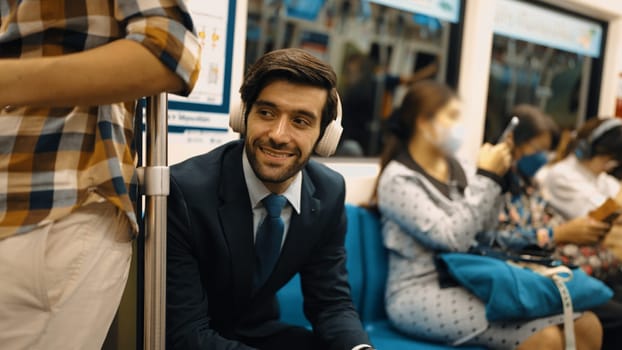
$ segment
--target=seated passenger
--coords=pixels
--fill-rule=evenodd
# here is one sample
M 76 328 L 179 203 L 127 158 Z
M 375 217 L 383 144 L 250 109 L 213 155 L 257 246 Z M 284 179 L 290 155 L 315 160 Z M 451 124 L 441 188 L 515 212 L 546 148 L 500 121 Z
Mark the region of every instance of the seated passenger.
M 500 178 L 505 174 L 511 164 L 511 139 L 494 146 L 488 144 L 482 145 L 477 162 L 478 172 L 467 171 L 453 156 L 464 136 L 458 98 L 447 86 L 431 81 L 414 83 L 407 93 L 397 114 L 398 119 L 381 159 L 381 170 L 377 190 L 377 205 L 382 217 L 384 242 L 389 251 L 389 268 L 386 295 L 386 311 L 391 322 L 399 330 L 414 337 L 455 345 L 462 344 L 480 345 L 496 349 L 562 349 L 563 333 L 558 326 L 564 322 L 561 315 L 518 322 L 489 322 L 485 315 L 485 305 L 475 296 L 461 286 L 442 288 L 439 282 L 439 272 L 435 264 L 435 253 L 444 251 L 467 252 L 482 231 L 494 229 L 497 225 L 499 211 L 502 205 Z M 600 324 L 594 315 L 588 312 L 574 320 L 579 349 L 599 349 L 601 337 Z
M 589 254 L 593 263 L 570 260 L 567 252 L 584 250 L 599 243 L 611 227 L 608 223 L 598 221 L 587 216 L 587 211 L 580 216 L 568 217 L 559 214 L 559 208 L 544 200 L 534 175 L 543 164 L 544 155 L 550 145 L 550 134 L 547 125 L 551 119 L 534 106 L 522 105 L 514 108 L 511 114 L 519 116 L 520 123 L 514 132 L 515 149 L 514 156 L 517 161 L 517 166 L 511 174 L 510 193 L 507 194 L 505 211 L 502 216 L 501 226 L 496 230 L 498 244 L 511 249 L 520 249 L 528 245 L 537 245 L 541 247 L 556 248 L 556 255 L 563 260 L 582 267 L 589 274 L 605 280 L 610 275 L 619 276 L 619 260 L 613 253 L 599 248 Z M 567 159 L 547 167 L 547 176 L 549 183 L 561 177 L 565 187 L 572 187 L 571 181 L 576 181 L 570 173 L 561 174 L 559 170 L 569 163 Z M 575 249 L 566 249 L 567 244 L 575 244 Z M 521 213 L 520 218 L 512 213 Z M 582 249 L 576 248 L 577 244 Z
M 283 49 L 264 54 L 248 71 L 240 90 L 245 112 L 231 124 L 244 134 L 244 139 L 228 143 L 206 154 L 192 158 L 171 168 L 171 190 L 168 202 L 167 290 L 167 349 L 199 350 L 252 349 L 278 350 L 303 349 L 355 350 L 372 348 L 351 299 L 345 263 L 346 255 L 344 244 L 346 229 L 344 180 L 340 175 L 309 159 L 313 151 L 325 155 L 333 152 L 339 138 L 338 116 L 339 102 L 335 87 L 336 77 L 332 68 L 300 49 Z M 275 295 L 296 273 L 300 273 L 306 317 L 313 327 L 313 331 L 279 322 L 279 306 Z
M 567 219 L 570 219 L 586 215 L 592 210 L 603 204 L 609 197 L 622 206 L 622 187 L 619 180 L 607 173 L 619 166 L 622 161 L 622 120 L 610 118 L 599 119 L 593 118 L 585 123 L 578 131 L 575 139 L 570 146 L 564 159 L 550 166 L 546 176 L 541 184 L 545 197 L 549 203 Z
M 519 105 L 512 110 L 511 114 L 518 116 L 520 122 L 513 133 L 514 146 L 513 157 L 516 161 L 516 165 L 508 175 L 510 190 L 505 195 L 504 207 L 500 217 L 499 227 L 486 233 L 492 235 L 481 240 L 493 240 L 506 249 L 517 251 L 527 247 L 537 246 L 551 251 L 554 257 L 571 264 L 580 266 L 587 273 L 604 280 L 614 289 L 614 299 L 592 310 L 600 320 L 604 330 L 603 349 L 617 349 L 622 339 L 622 305 L 619 301 L 619 293 L 609 279 L 610 275 L 619 278 L 619 260 L 609 249 L 602 249 L 595 245 L 610 228 L 609 224 L 593 220 L 585 215 L 568 220 L 562 216 L 544 200 L 534 179 L 534 175 L 543 164 L 544 154 L 550 149 L 551 139 L 550 118 L 537 108 L 529 105 Z M 548 171 L 551 174 L 558 163 L 554 163 Z
M 516 164 L 507 176 L 509 192 L 505 194 L 504 211 L 501 216 L 501 224 L 493 231 L 496 235 L 495 239 L 502 247 L 517 250 L 530 245 L 535 245 L 545 248 L 554 247 L 556 243 L 562 243 L 569 242 L 581 244 L 596 242 L 609 229 L 609 225 L 589 219 L 585 216 L 566 221 L 564 217 L 557 214 L 542 197 L 534 178 L 535 174 L 546 162 L 546 153 L 551 147 L 551 119 L 535 106 L 524 105 L 514 107 L 511 113 L 519 118 L 519 123 L 513 132 L 514 147 L 512 154 Z

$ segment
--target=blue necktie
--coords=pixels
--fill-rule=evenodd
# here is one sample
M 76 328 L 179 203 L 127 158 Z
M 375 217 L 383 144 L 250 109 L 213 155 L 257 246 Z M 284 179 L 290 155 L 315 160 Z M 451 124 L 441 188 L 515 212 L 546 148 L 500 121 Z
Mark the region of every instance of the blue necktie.
M 281 212 L 287 200 L 282 195 L 270 194 L 262 200 L 263 204 L 267 211 L 267 215 L 261 224 L 258 228 L 255 241 L 256 262 L 256 266 L 254 278 L 254 288 L 257 289 L 265 283 L 275 266 L 279 256 L 284 229 L 284 223 L 281 217 Z

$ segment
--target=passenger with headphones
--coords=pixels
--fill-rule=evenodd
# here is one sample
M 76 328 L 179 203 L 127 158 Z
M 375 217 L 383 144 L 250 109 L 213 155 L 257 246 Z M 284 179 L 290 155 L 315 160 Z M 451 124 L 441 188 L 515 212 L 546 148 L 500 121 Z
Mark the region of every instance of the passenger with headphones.
M 554 251 L 554 256 L 565 262 L 582 267 L 589 274 L 604 280 L 610 277 L 619 275 L 620 260 L 610 251 L 598 244 L 611 228 L 611 224 L 588 216 L 587 210 L 580 215 L 569 217 L 563 214 L 558 203 L 550 203 L 550 191 L 545 191 L 535 175 L 547 162 L 547 153 L 551 148 L 552 119 L 537 107 L 524 104 L 513 107 L 512 114 L 518 117 L 519 123 L 513 133 L 515 145 L 514 159 L 516 165 L 508 178 L 509 191 L 500 226 L 497 229 L 497 238 L 503 246 L 537 246 Z M 548 166 L 545 178 L 554 177 L 569 187 L 575 185 L 582 186 L 579 180 L 570 176 L 570 172 L 559 174 L 558 168 L 561 162 Z M 563 199 L 571 205 L 583 205 L 583 203 L 573 204 L 568 197 Z
M 331 67 L 301 49 L 282 49 L 265 54 L 248 70 L 241 88 L 242 113 L 232 115 L 230 124 L 244 139 L 228 143 L 208 153 L 187 160 L 171 168 L 171 190 L 168 198 L 167 295 L 167 349 L 263 349 L 322 349 L 349 350 L 372 349 L 351 299 L 345 262 L 344 242 L 346 229 L 344 180 L 339 174 L 310 159 L 313 152 L 328 157 L 335 151 L 341 133 L 341 106 L 335 87 L 337 77 Z M 276 294 L 296 273 L 300 273 L 305 313 L 314 331 L 280 322 Z
M 593 118 L 585 123 L 578 131 L 563 160 L 550 166 L 548 173 L 542 183 L 544 194 L 549 203 L 568 219 L 584 216 L 590 211 L 600 206 L 609 198 L 613 199 L 622 206 L 622 187 L 616 178 L 607 173 L 622 163 L 622 120 L 615 118 Z
M 514 244 L 522 239 L 530 250 L 536 246 L 544 248 L 542 254 L 550 252 L 553 258 L 558 259 L 567 264 L 581 267 L 585 272 L 606 282 L 614 291 L 614 298 L 608 302 L 591 310 L 601 323 L 603 332 L 602 350 L 617 349 L 622 342 L 622 304 L 620 282 L 620 260 L 611 249 L 600 243 L 612 226 L 608 223 L 597 220 L 588 215 L 588 211 L 602 203 L 596 202 L 574 216 L 566 216 L 561 210 L 561 204 L 571 211 L 593 199 L 587 197 L 599 195 L 595 186 L 587 180 L 585 165 L 578 164 L 585 161 L 592 167 L 605 170 L 619 153 L 606 153 L 600 147 L 604 144 L 597 140 L 622 125 L 618 120 L 591 120 L 578 132 L 578 140 L 590 139 L 591 147 L 570 147 L 577 150 L 577 154 L 585 156 L 588 149 L 591 155 L 580 160 L 573 154 L 550 166 L 545 177 L 546 182 L 558 181 L 558 186 L 569 188 L 577 186 L 575 193 L 584 193 L 585 198 L 575 201 L 569 196 L 555 202 L 550 200 L 551 187 L 544 189 L 540 183 L 536 183 L 534 175 L 547 159 L 545 155 L 551 148 L 551 119 L 537 107 L 528 105 L 520 105 L 513 108 L 512 115 L 519 117 L 519 123 L 514 132 L 516 168 L 513 172 L 512 182 L 504 210 L 500 216 L 501 223 L 497 230 L 497 234 L 505 244 Z M 613 135 L 619 142 L 619 130 Z M 569 159 L 576 164 L 568 168 Z

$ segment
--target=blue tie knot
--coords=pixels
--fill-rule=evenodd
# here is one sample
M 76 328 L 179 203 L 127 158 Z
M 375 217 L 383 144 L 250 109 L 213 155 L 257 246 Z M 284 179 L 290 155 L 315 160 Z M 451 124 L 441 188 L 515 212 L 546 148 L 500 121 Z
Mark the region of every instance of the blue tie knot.
M 287 200 L 284 196 L 275 194 L 271 194 L 262 199 L 262 202 L 267 211 L 269 217 L 274 218 L 280 217 L 283 208 Z

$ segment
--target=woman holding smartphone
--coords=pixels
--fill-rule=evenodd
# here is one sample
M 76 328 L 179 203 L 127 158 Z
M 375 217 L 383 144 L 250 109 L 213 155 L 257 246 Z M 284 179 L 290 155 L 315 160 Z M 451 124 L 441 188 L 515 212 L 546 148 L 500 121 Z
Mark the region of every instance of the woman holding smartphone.
M 511 138 L 495 146 L 488 144 L 483 145 L 477 160 L 477 170 L 470 171 L 453 156 L 465 135 L 460 112 L 460 101 L 454 92 L 445 85 L 431 81 L 414 83 L 407 93 L 401 105 L 381 159 L 381 171 L 376 192 L 377 206 L 382 218 L 384 243 L 389 252 L 389 268 L 386 292 L 386 311 L 393 326 L 405 333 L 415 337 L 453 345 L 470 344 L 496 349 L 563 349 L 563 331 L 557 326 L 563 323 L 562 315 L 515 322 L 489 322 L 485 315 L 485 304 L 461 286 L 443 286 L 439 278 L 442 274 L 435 263 L 435 255 L 439 252 L 467 252 L 475 242 L 485 237 L 479 234 L 497 227 L 499 211 L 503 205 L 503 178 L 511 164 L 512 143 Z M 585 312 L 575 320 L 578 349 L 600 349 L 602 331 L 598 320 L 591 312 Z
M 514 165 L 506 177 L 508 184 L 508 191 L 504 195 L 504 205 L 499 218 L 499 225 L 493 230 L 486 232 L 492 241 L 506 249 L 519 250 L 526 248 L 535 248 L 540 253 L 547 254 L 568 264 L 579 266 L 587 273 L 604 281 L 614 290 L 614 299 L 592 310 L 600 320 L 604 333 L 602 349 L 618 349 L 622 341 L 622 305 L 619 301 L 622 289 L 620 285 L 620 260 L 611 249 L 601 246 L 602 239 L 610 232 L 611 225 L 588 216 L 586 210 L 573 217 L 561 215 L 558 207 L 548 202 L 535 180 L 535 175 L 546 161 L 546 154 L 551 148 L 552 131 L 554 126 L 552 119 L 535 106 L 527 105 L 518 105 L 510 112 L 519 118 L 519 123 L 513 132 L 514 147 L 513 152 Z M 551 165 L 547 171 L 547 178 L 553 178 L 566 186 L 581 185 L 572 178 L 571 171 L 563 175 L 558 166 L 562 162 Z M 598 164 L 608 163 L 601 159 Z M 567 197 L 565 201 L 571 202 Z M 587 190 L 592 193 L 596 191 Z

